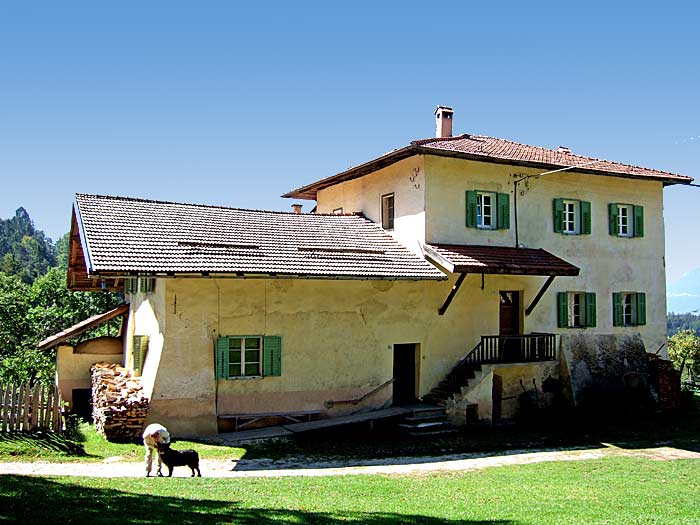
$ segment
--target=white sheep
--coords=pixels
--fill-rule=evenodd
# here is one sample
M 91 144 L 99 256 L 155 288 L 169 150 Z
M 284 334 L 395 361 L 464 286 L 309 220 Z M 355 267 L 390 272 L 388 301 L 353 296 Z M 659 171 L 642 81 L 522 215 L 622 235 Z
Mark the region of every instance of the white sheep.
M 158 462 L 157 469 L 157 476 L 162 476 L 161 470 L 162 462 L 157 446 L 159 444 L 170 444 L 170 435 L 167 429 L 162 425 L 155 423 L 149 425 L 144 429 L 143 436 L 143 442 L 146 449 L 145 458 L 146 477 L 150 476 L 152 465 L 152 457 L 154 450 L 157 455 Z

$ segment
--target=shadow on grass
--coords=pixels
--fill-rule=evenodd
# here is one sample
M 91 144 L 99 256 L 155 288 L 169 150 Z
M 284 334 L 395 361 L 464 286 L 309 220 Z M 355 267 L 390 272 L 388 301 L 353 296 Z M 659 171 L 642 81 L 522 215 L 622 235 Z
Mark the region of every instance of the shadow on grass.
M 240 446 L 246 449 L 244 459 L 235 470 L 258 470 L 252 461 L 263 459 L 285 461 L 293 468 L 304 461 L 329 462 L 376 463 L 378 458 L 387 459 L 401 457 L 423 457 L 425 462 L 442 461 L 444 456 L 457 455 L 481 456 L 490 455 L 508 455 L 525 451 L 574 450 L 605 447 L 609 444 L 628 449 L 635 449 L 668 446 L 691 451 L 700 451 L 700 410 L 682 410 L 674 412 L 612 413 L 574 411 L 562 414 L 543 412 L 516 425 L 497 427 L 473 427 L 461 429 L 459 433 L 442 437 L 410 438 L 396 431 L 395 427 L 377 425 L 373 434 L 360 427 L 352 428 L 324 429 L 323 433 L 298 434 L 284 442 L 252 443 Z M 275 465 L 264 465 L 259 468 L 281 468 Z
M 149 523 L 154 524 L 220 524 L 229 523 L 251 525 L 284 522 L 304 525 L 309 524 L 325 524 L 330 525 L 351 523 L 373 525 L 409 524 L 436 525 L 473 525 L 478 524 L 501 525 L 514 525 L 518 522 L 507 520 L 454 520 L 413 514 L 352 512 L 324 513 L 274 508 L 243 508 L 237 502 L 213 500 L 196 500 L 173 497 L 138 494 L 78 486 L 35 477 L 0 475 L 0 521 L 27 523 L 58 523 L 89 524 L 100 523 L 125 525 Z
M 9 450 L 9 455 L 14 456 L 26 455 L 31 456 L 41 455 L 42 452 L 47 452 L 63 454 L 67 456 L 86 457 L 90 457 L 85 451 L 82 444 L 73 439 L 62 435 L 50 433 L 34 433 L 13 432 L 9 433 L 0 433 L 0 449 L 4 449 Z

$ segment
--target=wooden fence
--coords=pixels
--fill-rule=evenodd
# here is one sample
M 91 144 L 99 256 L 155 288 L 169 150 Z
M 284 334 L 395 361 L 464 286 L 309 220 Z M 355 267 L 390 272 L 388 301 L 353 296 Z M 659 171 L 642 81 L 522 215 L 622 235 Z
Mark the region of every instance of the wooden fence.
M 49 387 L 39 384 L 32 386 L 28 383 L 19 385 L 15 384 L 0 386 L 0 432 L 15 432 L 22 431 L 27 432 L 39 429 L 59 433 L 63 432 L 62 401 L 59 391 L 54 387 Z

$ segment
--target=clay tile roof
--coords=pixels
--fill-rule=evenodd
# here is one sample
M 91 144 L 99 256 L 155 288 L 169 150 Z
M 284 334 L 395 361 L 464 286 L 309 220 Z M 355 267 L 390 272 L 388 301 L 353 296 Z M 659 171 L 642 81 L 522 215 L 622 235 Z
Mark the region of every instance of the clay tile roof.
M 388 279 L 445 279 L 444 274 L 420 257 L 403 247 L 375 223 L 356 215 L 322 215 L 252 210 L 117 197 L 77 194 L 76 199 L 89 274 L 102 276 L 165 273 L 227 273 L 331 278 Z
M 620 177 L 657 180 L 667 184 L 687 184 L 692 182 L 693 178 L 688 176 L 570 153 L 567 149 L 555 150 L 537 146 L 531 146 L 504 139 L 485 136 L 464 134 L 460 136 L 445 138 L 430 138 L 412 141 L 410 145 L 396 150 L 338 174 L 323 179 L 286 193 L 283 197 L 307 199 L 316 199 L 317 191 L 341 182 L 360 177 L 416 154 L 424 154 L 462 158 L 481 161 L 532 167 L 547 170 L 566 168 L 578 168 L 574 171 Z
M 497 159 L 529 162 L 560 167 L 573 167 L 585 165 L 586 170 L 645 178 L 651 178 L 684 183 L 693 181 L 692 177 L 676 174 L 669 172 L 620 163 L 571 153 L 565 151 L 548 149 L 543 147 L 527 145 L 503 139 L 476 135 L 462 135 L 457 137 L 425 139 L 412 142 L 416 146 L 444 151 L 465 153 L 489 159 Z
M 432 244 L 424 247 L 426 256 L 449 271 L 459 273 L 504 274 L 554 276 L 578 276 L 579 268 L 542 249 L 534 249 L 492 246 Z

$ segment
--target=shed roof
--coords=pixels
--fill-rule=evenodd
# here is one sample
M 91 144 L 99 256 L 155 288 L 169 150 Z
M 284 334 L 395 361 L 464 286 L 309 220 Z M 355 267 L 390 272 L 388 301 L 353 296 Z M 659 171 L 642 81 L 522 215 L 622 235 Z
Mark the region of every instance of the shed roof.
M 41 341 L 38 345 L 38 349 L 43 350 L 54 348 L 63 342 L 77 336 L 110 320 L 117 317 L 127 315 L 129 308 L 129 304 L 123 304 L 104 313 L 95 315 Z
M 535 249 L 493 246 L 472 245 L 429 244 L 424 247 L 426 256 L 447 270 L 456 273 L 506 274 L 519 275 L 560 276 L 578 276 L 580 269 L 572 264 L 542 249 Z
M 397 242 L 378 225 L 359 215 L 324 215 L 252 210 L 121 197 L 79 194 L 75 197 L 81 234 L 77 241 L 83 243 L 86 265 L 89 276 L 207 274 L 233 274 L 241 276 L 287 276 L 315 278 L 362 279 L 444 279 L 445 275 L 432 265 Z

